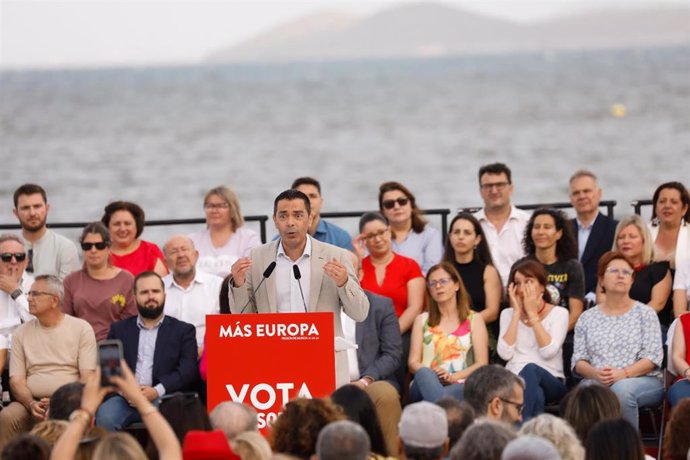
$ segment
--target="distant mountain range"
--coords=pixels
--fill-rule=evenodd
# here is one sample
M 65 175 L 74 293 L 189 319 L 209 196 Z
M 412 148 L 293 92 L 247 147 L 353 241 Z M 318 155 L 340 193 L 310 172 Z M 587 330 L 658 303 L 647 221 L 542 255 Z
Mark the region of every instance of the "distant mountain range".
M 277 62 L 323 60 L 396 58 L 426 57 L 538 51 L 577 50 L 685 44 L 690 44 L 690 7 L 676 6 L 621 10 L 604 10 L 525 24 L 520 24 L 465 11 L 451 6 L 431 3 L 407 4 L 390 8 L 368 17 L 359 17 L 340 13 L 324 12 L 302 18 L 275 28 L 248 41 L 212 53 L 208 58 L 209 62 Z

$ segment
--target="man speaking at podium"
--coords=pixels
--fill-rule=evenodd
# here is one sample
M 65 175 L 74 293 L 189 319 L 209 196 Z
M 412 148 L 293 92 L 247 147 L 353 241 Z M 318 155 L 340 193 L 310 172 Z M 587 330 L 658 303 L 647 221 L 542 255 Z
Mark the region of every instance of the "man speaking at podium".
M 313 219 L 309 198 L 302 192 L 292 189 L 281 193 L 275 198 L 273 219 L 280 238 L 252 250 L 249 257 L 239 259 L 232 265 L 229 298 L 231 313 L 288 313 L 329 311 L 334 313 L 334 331 L 336 337 L 343 337 L 340 315 L 341 308 L 349 317 L 358 322 L 365 320 L 369 309 L 369 301 L 360 286 L 352 266 L 352 254 L 338 247 L 315 240 L 307 234 Z M 346 350 L 336 350 L 336 387 L 350 382 Z

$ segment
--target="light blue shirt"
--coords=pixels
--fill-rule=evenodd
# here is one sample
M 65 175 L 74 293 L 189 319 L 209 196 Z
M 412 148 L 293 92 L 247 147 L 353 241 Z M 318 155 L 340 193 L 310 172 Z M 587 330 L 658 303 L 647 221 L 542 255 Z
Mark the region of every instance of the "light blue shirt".
M 397 253 L 415 260 L 419 265 L 422 271 L 425 275 L 431 267 L 441 261 L 443 254 L 443 245 L 440 232 L 436 229 L 427 224 L 421 233 L 417 233 L 412 230 L 410 230 L 406 238 L 403 242 L 399 243 L 392 241 L 392 250 Z
M 165 316 L 163 315 L 153 328 L 146 328 L 141 317 L 137 315 L 137 325 L 139 329 L 139 337 L 135 375 L 136 380 L 139 385 L 148 386 L 152 386 L 153 381 L 152 374 L 154 359 L 155 348 L 158 332 Z M 157 391 L 159 397 L 165 395 L 165 387 L 160 383 L 153 388 Z
M 598 211 L 589 225 L 586 228 L 579 219 L 580 218 L 576 218 L 578 233 L 578 259 L 581 260 L 584 251 L 589 237 L 591 233 L 593 225 L 596 220 L 598 216 Z
M 337 246 L 350 251 L 353 251 L 352 240 L 351 236 L 342 228 L 323 219 L 320 219 L 319 223 L 313 236 L 316 240 Z

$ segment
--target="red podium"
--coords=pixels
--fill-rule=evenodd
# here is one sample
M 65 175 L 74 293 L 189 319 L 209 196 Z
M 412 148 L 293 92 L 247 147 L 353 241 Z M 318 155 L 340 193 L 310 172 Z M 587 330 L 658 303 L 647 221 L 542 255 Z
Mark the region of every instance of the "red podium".
M 262 431 L 276 419 L 288 401 L 297 397 L 323 397 L 331 394 L 335 387 L 334 322 L 332 312 L 302 313 L 207 315 L 206 320 L 207 387 L 209 412 L 220 402 L 229 400 L 248 404 L 254 407 L 258 413 L 259 427 Z

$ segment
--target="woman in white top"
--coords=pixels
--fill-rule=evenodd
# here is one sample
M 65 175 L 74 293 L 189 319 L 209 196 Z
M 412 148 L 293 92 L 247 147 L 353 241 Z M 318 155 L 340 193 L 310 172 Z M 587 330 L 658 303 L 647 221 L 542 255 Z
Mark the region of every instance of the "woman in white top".
M 690 194 L 684 185 L 679 182 L 667 182 L 658 187 L 653 196 L 652 222 L 650 229 L 654 245 L 654 261 L 668 261 L 672 270 L 679 268 L 683 262 L 690 259 Z
M 567 333 L 569 314 L 565 308 L 553 305 L 547 286 L 546 271 L 541 263 L 529 259 L 514 265 L 509 278 L 509 292 L 511 308 L 503 311 L 500 317 L 500 329 L 497 350 L 500 357 L 507 361 L 506 368 L 524 379 L 525 385 L 523 420 L 527 420 L 544 412 L 545 403 L 559 401 L 568 392 L 564 382 L 562 347 Z
M 224 277 L 230 273 L 231 266 L 237 259 L 248 256 L 251 249 L 261 245 L 261 239 L 255 231 L 243 227 L 244 221 L 240 209 L 239 200 L 233 191 L 225 186 L 218 186 L 208 191 L 204 198 L 204 211 L 206 215 L 207 228 L 189 235 L 199 253 L 199 258 L 197 266 L 202 271 Z

